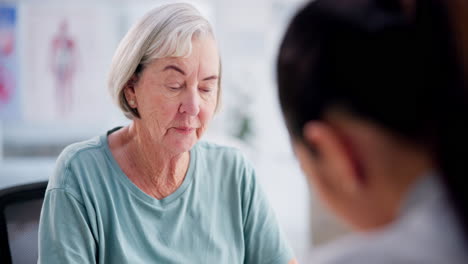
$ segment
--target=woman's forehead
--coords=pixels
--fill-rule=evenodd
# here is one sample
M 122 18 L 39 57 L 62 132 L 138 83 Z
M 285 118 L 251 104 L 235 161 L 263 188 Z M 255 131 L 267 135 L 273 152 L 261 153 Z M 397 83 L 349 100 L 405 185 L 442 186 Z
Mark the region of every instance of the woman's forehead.
M 219 73 L 219 58 L 216 60 L 199 58 L 199 59 L 192 57 L 168 57 L 166 58 L 155 59 L 152 63 L 150 63 L 149 67 L 158 72 L 165 73 L 174 73 L 184 75 L 190 75 L 196 73 L 203 75 L 211 75 Z

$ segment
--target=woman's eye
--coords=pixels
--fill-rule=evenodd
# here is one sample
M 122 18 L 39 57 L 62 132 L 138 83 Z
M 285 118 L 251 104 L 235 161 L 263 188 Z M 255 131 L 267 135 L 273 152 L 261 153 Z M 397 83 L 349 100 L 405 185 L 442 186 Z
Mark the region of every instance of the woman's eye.
M 208 93 L 212 91 L 212 89 L 210 88 L 200 88 L 201 91 L 205 93 Z
M 182 88 L 182 86 L 176 85 L 170 85 L 166 86 L 171 90 L 175 90 L 174 91 L 178 90 Z

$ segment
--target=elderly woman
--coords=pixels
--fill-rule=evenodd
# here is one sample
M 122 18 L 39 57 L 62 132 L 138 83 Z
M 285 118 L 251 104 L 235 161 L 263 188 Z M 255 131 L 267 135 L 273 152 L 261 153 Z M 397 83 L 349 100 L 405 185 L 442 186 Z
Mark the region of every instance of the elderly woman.
M 110 73 L 109 90 L 125 115 L 133 121 L 129 126 L 111 130 L 107 134 L 67 147 L 59 157 L 56 170 L 49 183 L 40 220 L 39 263 L 250 263 L 254 264 L 267 263 L 285 264 L 294 262 L 291 251 L 282 236 L 272 210 L 260 188 L 251 165 L 234 149 L 203 142 L 199 142 L 219 104 L 220 93 L 220 60 L 211 25 L 189 4 L 170 4 L 152 10 L 131 29 L 121 42 L 114 57 Z
M 278 62 L 278 77 L 280 101 L 296 154 L 307 177 L 324 203 L 342 220 L 358 232 L 347 237 L 316 250 L 310 263 L 331 264 L 357 264 L 370 263 L 409 264 L 468 263 L 468 168 L 466 159 L 468 154 L 467 125 L 468 101 L 461 60 L 463 54 L 468 54 L 464 42 L 468 40 L 467 16 L 468 12 L 466 1 L 424 0 L 315 0 L 299 11 L 291 22 L 281 46 Z

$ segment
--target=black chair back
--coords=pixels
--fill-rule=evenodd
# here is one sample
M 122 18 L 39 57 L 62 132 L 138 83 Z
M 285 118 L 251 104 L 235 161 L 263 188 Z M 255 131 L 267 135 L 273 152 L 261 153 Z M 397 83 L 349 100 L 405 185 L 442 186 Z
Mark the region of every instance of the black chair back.
M 47 181 L 15 186 L 0 190 L 0 263 L 7 264 L 22 264 L 37 263 L 38 251 L 38 227 L 41 208 L 44 195 L 47 185 Z

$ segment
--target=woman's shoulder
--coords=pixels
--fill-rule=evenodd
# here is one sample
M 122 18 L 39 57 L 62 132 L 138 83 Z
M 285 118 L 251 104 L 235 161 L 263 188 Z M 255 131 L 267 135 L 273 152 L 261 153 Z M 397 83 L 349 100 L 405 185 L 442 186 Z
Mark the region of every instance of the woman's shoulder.
M 232 175 L 236 180 L 240 180 L 240 178 L 253 174 L 254 168 L 252 164 L 240 149 L 236 147 L 222 145 L 205 141 L 201 141 L 195 146 L 196 154 L 197 166 L 205 171 L 211 171 L 215 175 L 221 174 L 224 175 Z
M 201 140 L 203 141 L 199 141 L 196 145 L 196 149 L 197 148 L 214 151 L 221 151 L 236 152 L 240 150 L 236 147 L 224 145 L 217 143 L 216 143 L 209 141 Z
M 101 163 L 105 155 L 105 145 L 102 141 L 102 136 L 98 136 L 87 140 L 71 144 L 65 148 L 58 157 L 56 163 L 54 174 L 49 178 L 49 188 L 64 188 L 70 186 L 71 182 L 75 181 L 74 177 L 81 175 L 79 172 L 85 170 L 92 170 L 94 165 Z
M 204 156 L 204 158 L 218 159 L 222 159 L 231 162 L 239 162 L 243 163 L 248 161 L 245 156 L 240 149 L 236 147 L 223 145 L 206 141 L 199 141 L 195 147 L 196 151 L 200 154 Z
M 102 136 L 97 136 L 90 139 L 68 145 L 61 153 L 57 159 L 57 166 L 62 165 L 68 166 L 74 163 L 87 158 L 87 157 L 91 156 L 96 153 L 103 153 L 102 147 L 103 149 L 104 145 L 102 141 Z

